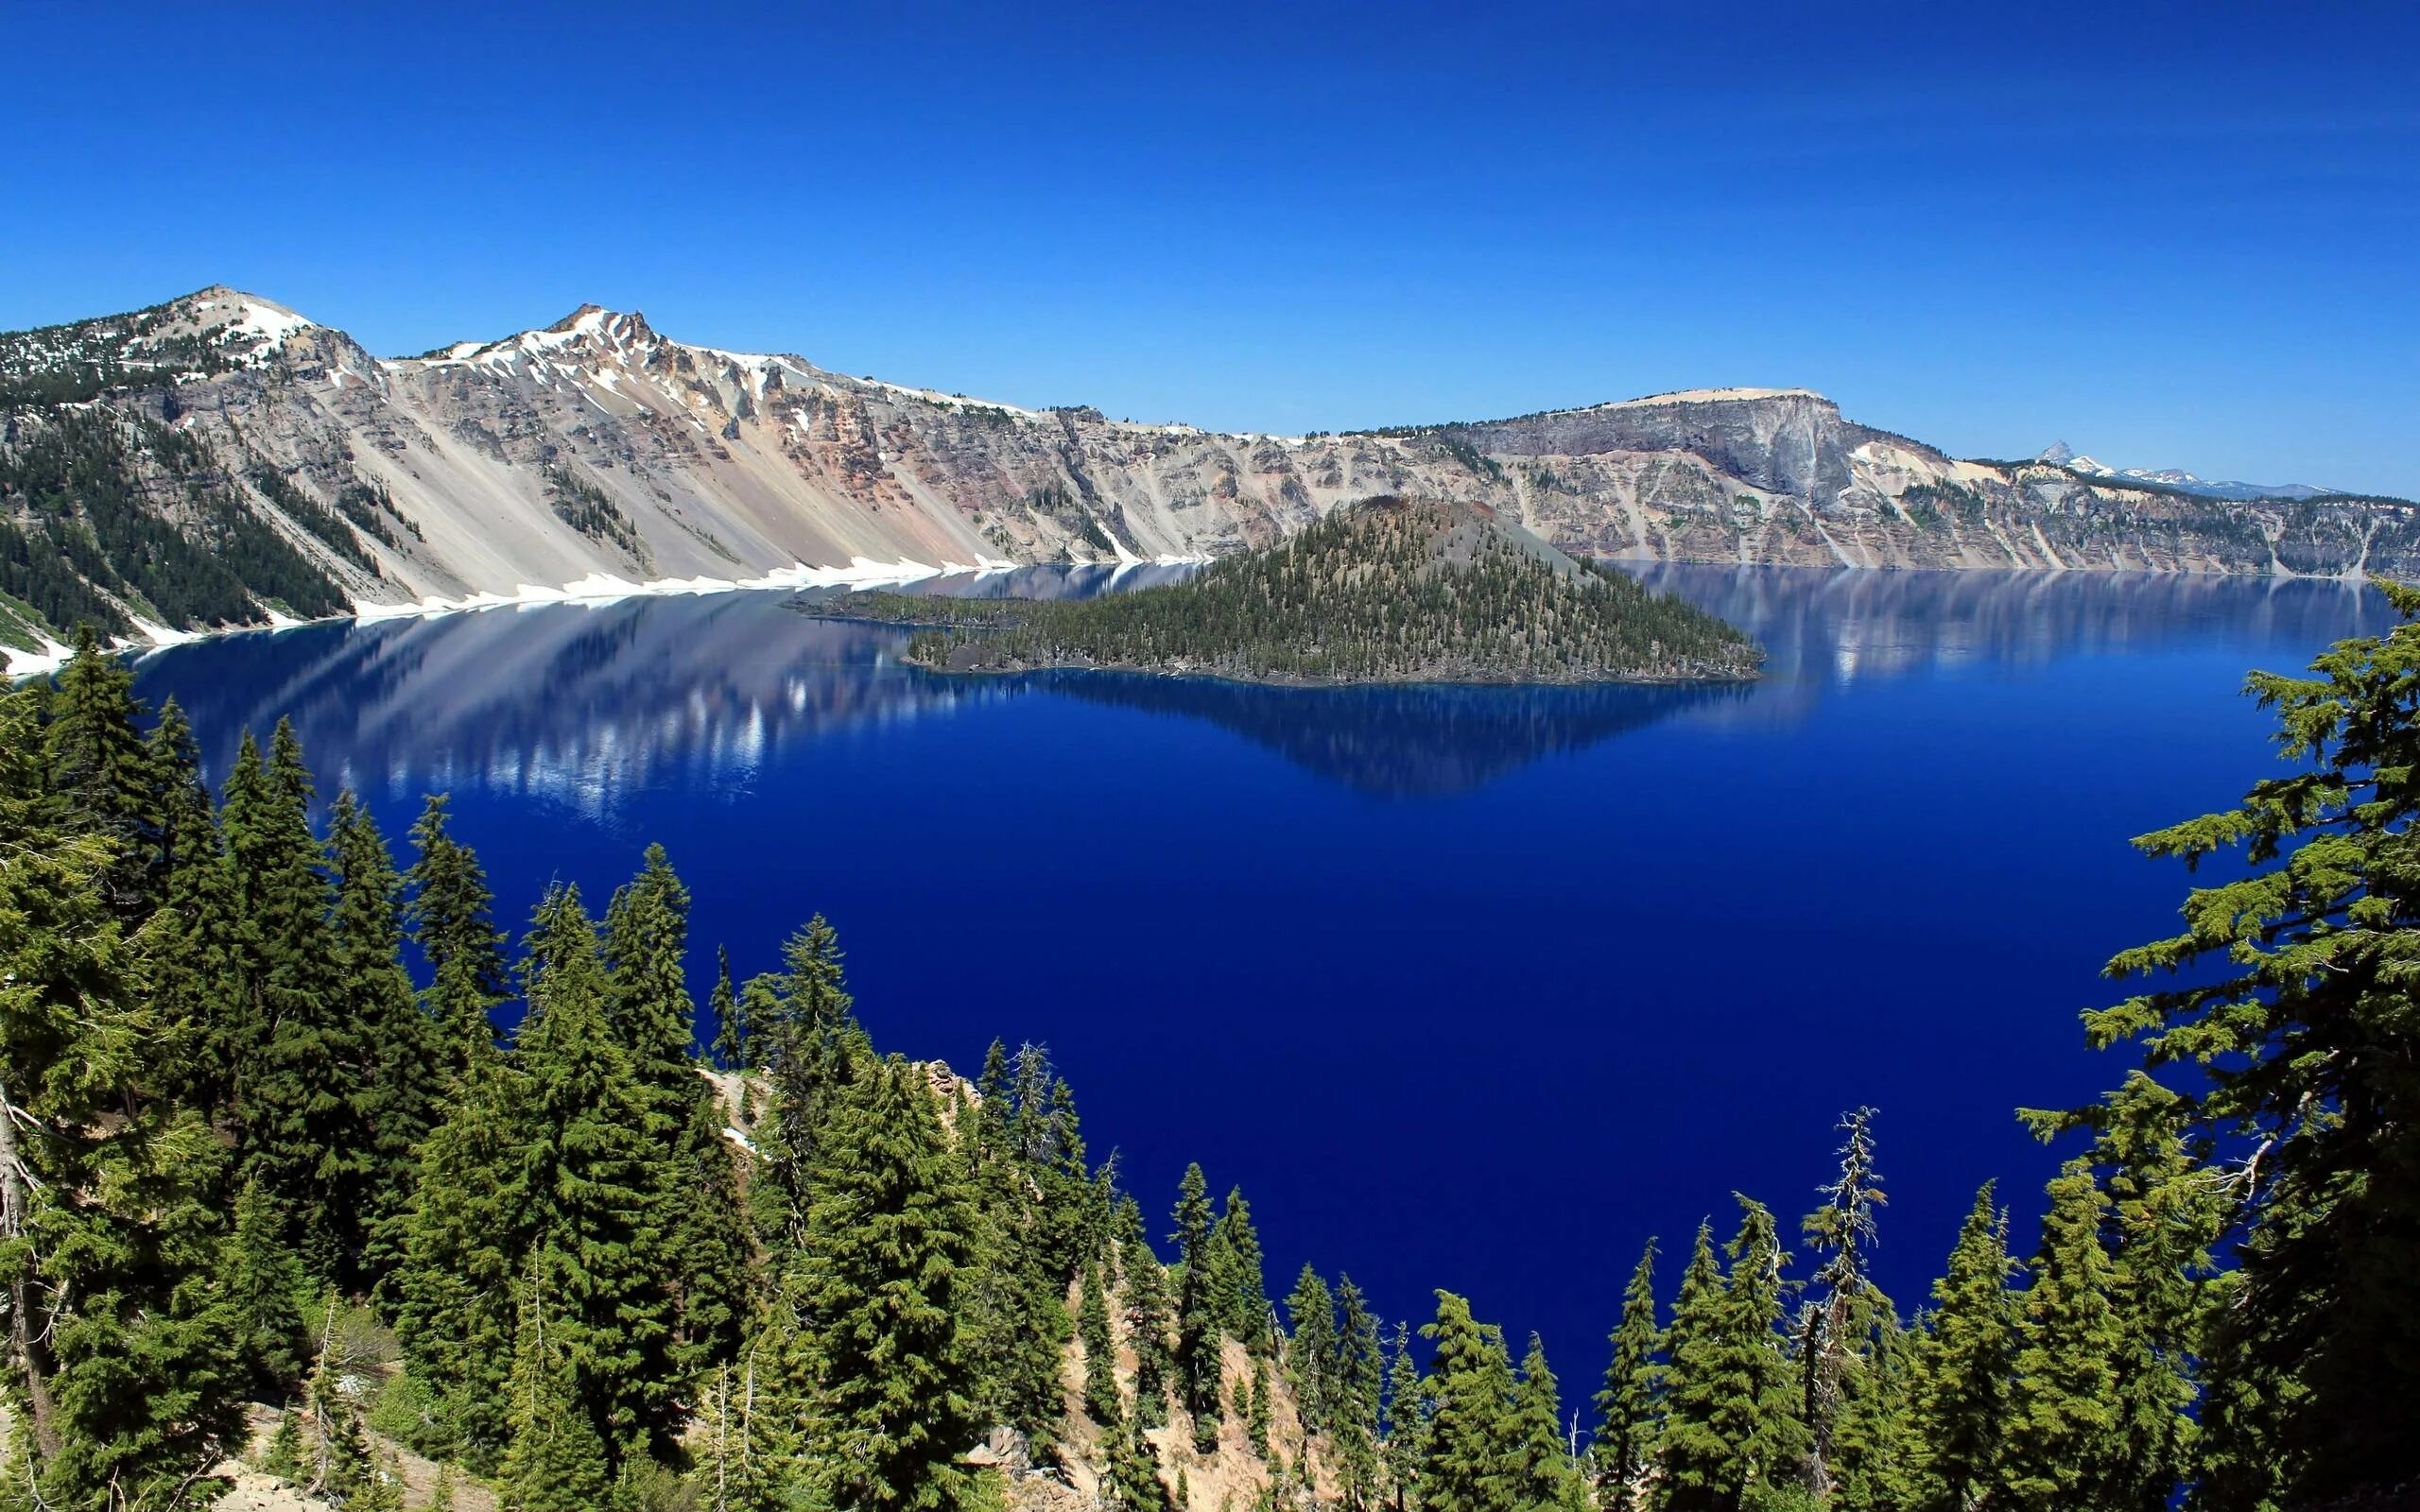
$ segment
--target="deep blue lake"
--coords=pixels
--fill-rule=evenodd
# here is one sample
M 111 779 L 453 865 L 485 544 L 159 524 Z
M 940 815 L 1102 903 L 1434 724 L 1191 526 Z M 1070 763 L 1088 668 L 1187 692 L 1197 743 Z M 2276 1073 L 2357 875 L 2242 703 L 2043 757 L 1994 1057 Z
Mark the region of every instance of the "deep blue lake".
M 693 988 L 703 1000 L 719 941 L 743 975 L 773 966 L 780 938 L 818 909 L 839 927 L 861 1015 L 881 1046 L 974 1070 L 992 1037 L 1047 1044 L 1075 1088 L 1096 1158 L 1111 1149 L 1156 1221 L 1189 1160 L 1251 1195 L 1280 1294 L 1304 1260 L 1354 1275 L 1392 1316 L 1426 1316 L 1435 1286 L 1468 1293 L 1481 1318 L 1545 1334 L 1570 1399 L 1593 1390 L 1626 1273 L 1650 1233 L 1663 1237 L 1667 1298 L 1701 1214 L 1731 1230 L 1735 1188 L 1773 1205 L 1791 1232 L 1830 1169 L 1839 1112 L 1874 1104 L 1888 1190 L 1879 1278 L 1908 1308 L 1939 1265 L 1977 1184 L 1999 1176 L 2028 1237 L 2040 1186 L 2061 1156 L 2031 1143 L 2011 1109 L 2090 1099 L 2127 1065 L 2083 1048 L 2077 1012 L 2114 998 L 2100 964 L 2172 923 L 2186 876 L 2133 853 L 2128 836 L 2228 801 L 2274 761 L 2262 713 L 2237 691 L 2247 667 L 2298 668 L 2332 639 L 2389 624 L 2382 599 L 2335 583 L 2127 576 L 1665 568 L 1648 576 L 1754 632 L 1772 652 L 1766 680 L 1732 689 L 1297 691 L 1083 674 L 969 683 L 899 665 L 901 631 L 809 618 L 780 593 L 644 599 L 240 636 L 161 652 L 140 663 L 141 694 L 183 701 L 219 774 L 241 730 L 293 714 L 325 794 L 347 782 L 372 802 L 397 846 L 424 792 L 443 788 L 515 922 L 551 877 L 576 881 L 596 905 L 660 839 L 696 895 Z

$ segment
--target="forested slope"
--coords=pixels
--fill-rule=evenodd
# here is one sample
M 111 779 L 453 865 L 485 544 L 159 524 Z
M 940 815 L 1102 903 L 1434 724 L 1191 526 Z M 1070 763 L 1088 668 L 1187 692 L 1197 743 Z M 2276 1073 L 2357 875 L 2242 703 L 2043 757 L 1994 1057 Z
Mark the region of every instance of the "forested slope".
M 1180 672 L 1246 680 L 1317 682 L 1503 682 L 1676 681 L 1752 677 L 1761 654 L 1740 632 L 1677 597 L 1650 592 L 1627 575 L 1581 564 L 1476 506 L 1381 498 L 1353 504 L 1275 544 L 1224 558 L 1182 582 L 1079 601 L 977 600 L 858 593 L 838 604 L 839 613 L 947 627 L 911 642 L 910 659 L 951 671 L 1015 671 L 1061 665 Z
M 2406 1504 L 2420 1374 L 2399 1278 L 2419 1232 L 2410 959 L 2419 953 L 2409 859 L 2420 621 L 2343 644 L 2306 679 L 2260 679 L 2308 768 L 2258 784 L 2242 808 L 2144 838 L 2151 852 L 2195 857 L 2252 838 L 2256 871 L 2194 895 L 2183 933 L 2115 962 L 2123 973 L 2226 956 L 2235 974 L 2140 995 L 2086 1021 L 2097 1043 L 2142 1038 L 2176 1086 L 2135 1074 L 2093 1108 L 2031 1116 L 2075 1152 L 2042 1198 L 2039 1246 L 2011 1255 L 2012 1203 L 1986 1183 L 1928 1299 L 1884 1297 L 1868 1272 L 1886 1191 L 1871 1110 L 1844 1117 L 1839 1173 L 1794 1230 L 1760 1201 L 1633 1270 L 1585 1439 L 1569 1437 L 1566 1402 L 1586 1395 L 1442 1290 L 1414 1334 L 1345 1279 L 1306 1268 L 1272 1308 L 1250 1203 L 1191 1167 L 1171 1198 L 1131 1193 L 1088 1143 L 1072 1091 L 1040 1051 L 996 1048 L 973 1081 L 874 1046 L 856 1017 L 834 932 L 811 918 L 769 974 L 712 985 L 706 1056 L 683 962 L 689 897 L 660 848 L 597 909 L 558 885 L 509 942 L 477 864 L 431 799 L 401 870 L 366 810 L 343 793 L 324 807 L 287 728 L 207 787 L 180 713 L 137 709 L 126 672 L 86 646 L 56 682 L 0 695 L 0 1258 L 8 1291 L 6 1506 L 153 1511 L 207 1504 L 251 1401 L 284 1409 L 260 1463 L 334 1505 L 397 1506 L 390 1446 L 406 1445 L 516 1512 L 611 1508 L 1304 1507 L 1445 1512 L 1960 1509 L 2349 1508 Z

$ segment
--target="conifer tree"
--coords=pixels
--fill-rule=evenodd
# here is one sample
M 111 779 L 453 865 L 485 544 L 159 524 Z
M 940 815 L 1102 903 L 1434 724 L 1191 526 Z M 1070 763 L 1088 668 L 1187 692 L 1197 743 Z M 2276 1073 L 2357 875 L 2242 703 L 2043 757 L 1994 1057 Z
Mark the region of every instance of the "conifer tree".
M 693 1481 L 708 1512 L 787 1512 L 808 1498 L 812 1489 L 811 1467 L 801 1455 L 803 1429 L 813 1386 L 813 1360 L 796 1309 L 794 1276 L 769 1286 L 749 1321 L 743 1343 L 735 1361 L 717 1367 L 704 1416 L 707 1435 Z
M 2141 1040 L 2146 1067 L 2200 1067 L 2203 1080 L 2172 1116 L 2226 1188 L 2238 1278 L 2207 1342 L 2209 1456 L 2220 1470 L 2200 1490 L 2204 1503 L 2230 1511 L 2273 1503 L 2332 1503 L 2403 1484 L 2420 1434 L 2420 1344 L 2404 1280 L 2420 1239 L 2420 1083 L 2413 1074 L 2411 979 L 2420 950 L 2420 870 L 2412 865 L 2414 814 L 2420 811 L 2420 720 L 2411 692 L 2420 662 L 2420 588 L 2372 578 L 2400 619 L 2385 635 L 2337 642 L 2300 678 L 2256 671 L 2245 687 L 2277 714 L 2279 753 L 2290 769 L 2254 783 L 2238 805 L 2136 838 L 2145 854 L 2198 863 L 2240 849 L 2244 873 L 2188 892 L 2180 933 L 2118 955 L 2108 974 L 2155 976 L 2165 984 L 2086 1018 L 2087 1040 L 2098 1047 Z
M 645 1136 L 649 1110 L 647 1092 L 608 1018 L 610 990 L 595 934 L 574 888 L 562 885 L 542 903 L 533 921 L 528 1010 L 513 1056 L 527 1081 L 524 1134 L 534 1228 L 529 1272 L 551 1314 L 546 1320 L 568 1368 L 574 1405 L 587 1414 L 612 1467 L 669 1438 L 674 1383 L 669 1364 L 677 1308 L 657 1169 Z
M 1389 1368 L 1386 1400 L 1386 1428 L 1382 1457 L 1394 1512 L 1406 1512 L 1414 1501 L 1426 1448 L 1425 1437 L 1428 1409 L 1422 1374 L 1413 1355 L 1409 1323 L 1398 1323 Z
M 2092 1157 L 2109 1202 L 2101 1232 L 2115 1267 L 2113 1302 L 2127 1341 L 2117 1365 L 2118 1451 L 2096 1470 L 2087 1494 L 2113 1507 L 2166 1512 L 2179 1485 L 2192 1474 L 2215 1502 L 2234 1493 L 2235 1469 L 2201 1453 L 2197 1381 L 2212 1298 L 2225 1284 L 2216 1280 L 2211 1251 L 2226 1223 L 2225 1195 L 2188 1145 L 2180 1125 L 2186 1099 L 2138 1071 L 2104 1101 Z M 2224 1420 L 2227 1403 L 2204 1405 L 2200 1416 Z
M 336 956 L 332 964 L 344 1013 L 371 1058 L 358 1104 L 372 1141 L 363 1184 L 365 1242 L 361 1276 L 374 1284 L 400 1259 L 406 1216 L 417 1177 L 417 1150 L 435 1122 L 441 1088 L 441 1042 L 433 1022 L 422 1010 L 401 961 L 400 880 L 372 818 L 347 792 L 339 794 L 330 823 L 337 892 L 330 924 Z
M 794 1238 L 803 1235 L 811 1172 L 826 1101 L 848 1076 L 851 1063 L 868 1053 L 863 1033 L 856 1022 L 836 932 L 820 913 L 784 944 L 784 971 L 770 978 L 752 978 L 744 992 L 742 1009 L 767 1071 L 770 1102 L 756 1139 L 774 1189 L 787 1204 L 784 1223 Z
M 2105 1202 L 2086 1158 L 2070 1161 L 2048 1186 L 2050 1203 L 2030 1284 L 2021 1300 L 2001 1457 L 2001 1491 L 1994 1503 L 2019 1512 L 2040 1512 L 2102 1502 L 2088 1496 L 2104 1469 L 2125 1453 L 2116 1388 L 2129 1341 L 2113 1301 L 2116 1270 L 2101 1244 L 2100 1226 Z
M 1838 1417 L 1852 1376 L 1864 1368 L 1876 1320 L 1890 1313 L 1890 1305 L 1868 1278 L 1867 1253 L 1877 1239 L 1875 1211 L 1885 1200 L 1875 1160 L 1872 1108 L 1859 1108 L 1841 1119 L 1840 1175 L 1823 1190 L 1824 1204 L 1805 1220 L 1802 1230 L 1821 1261 L 1813 1280 L 1814 1293 L 1802 1311 L 1796 1349 L 1800 1395 L 1809 1448 L 1803 1473 L 1808 1488 L 1819 1500 L 1829 1498 L 1833 1490 L 1832 1449 Z
M 249 1389 L 268 1400 L 282 1398 L 301 1381 L 309 1353 L 309 1339 L 300 1305 L 305 1280 L 298 1257 L 282 1242 L 285 1225 L 273 1209 L 273 1200 L 255 1183 L 247 1182 L 236 1199 L 232 1241 L 226 1258 L 229 1297 L 237 1332 L 233 1342 Z
M 1910 1480 L 1918 1512 L 1964 1512 L 1997 1484 L 2012 1346 L 2012 1317 L 2006 1283 L 2011 1269 L 2006 1251 L 2006 1217 L 1995 1209 L 1993 1185 L 1985 1183 L 1965 1220 L 1943 1278 L 1935 1283 L 1935 1306 L 1914 1348 L 1911 1420 L 1918 1454 Z
M 1422 1506 L 1429 1512 L 1511 1512 L 1519 1505 L 1520 1440 L 1512 1414 L 1513 1381 L 1499 1330 L 1474 1322 L 1467 1300 L 1440 1290 L 1438 1315 L 1421 1332 L 1433 1343 L 1431 1367 L 1423 1390 L 1433 1405 L 1423 1434 L 1417 1475 Z
M 412 893 L 405 914 L 411 936 L 429 965 L 432 980 L 423 998 L 445 1048 L 450 1082 L 468 1074 L 472 1066 L 492 1057 L 496 1044 L 491 1011 L 509 998 L 510 978 L 504 957 L 503 937 L 493 919 L 493 899 L 475 853 L 453 838 L 447 829 L 445 795 L 430 795 L 410 833 L 417 856 L 406 879 Z
M 1154 1429 L 1166 1426 L 1168 1392 L 1178 1373 L 1170 1340 L 1173 1318 L 1166 1272 L 1147 1240 L 1139 1209 L 1132 1195 L 1121 1200 L 1116 1220 L 1117 1252 L 1126 1307 L 1127 1332 L 1136 1356 L 1133 1418 L 1139 1429 Z
M 1285 1356 L 1294 1384 L 1301 1430 L 1307 1436 L 1326 1430 L 1334 1386 L 1330 1376 L 1337 1363 L 1338 1344 L 1334 1296 L 1311 1265 L 1305 1263 L 1286 1304 L 1292 1330 Z
M 1179 1276 L 1176 1313 L 1177 1348 L 1175 1361 L 1180 1397 L 1192 1418 L 1196 1448 L 1206 1453 L 1216 1445 L 1222 1405 L 1221 1324 L 1233 1294 L 1220 1292 L 1221 1269 L 1213 1251 L 1213 1216 L 1204 1176 L 1199 1163 L 1188 1164 L 1171 1217 L 1176 1228 L 1171 1237 L 1179 1248 Z
M 242 910 L 208 790 L 203 782 L 191 731 L 174 699 L 165 702 L 151 740 L 151 763 L 159 782 L 158 809 L 164 870 L 162 905 L 138 936 L 152 988 L 153 1011 L 163 1037 L 164 1091 L 222 1127 L 235 1125 L 236 1072 L 254 1055 Z
M 1328 1431 L 1334 1446 L 1339 1501 L 1350 1512 L 1364 1512 L 1377 1503 L 1379 1472 L 1378 1445 L 1385 1362 L 1378 1320 L 1359 1287 L 1347 1276 L 1340 1275 L 1336 1292 L 1340 1316 L 1326 1377 Z
M 716 1063 L 726 1072 L 749 1070 L 750 1035 L 746 1017 L 734 985 L 727 947 L 717 947 L 717 977 L 710 997 L 710 1012 L 716 1024 L 714 1044 Z
M 1269 1362 L 1265 1353 L 1253 1356 L 1248 1384 L 1239 1382 L 1238 1391 L 1249 1390 L 1248 1400 L 1239 1415 L 1245 1419 L 1247 1437 L 1255 1453 L 1265 1460 L 1270 1455 L 1273 1415 Z
M 533 1234 L 534 1204 L 543 1193 L 527 1158 L 528 1078 L 499 1056 L 491 1056 L 470 1068 L 423 1153 L 424 1175 L 406 1223 L 404 1260 L 388 1285 L 395 1303 L 397 1331 L 413 1374 L 432 1387 L 440 1428 L 430 1447 L 459 1455 L 475 1469 L 491 1467 L 509 1440 L 510 1372 L 519 1323 L 513 1300 Z
M 965 1370 L 957 1326 L 958 1285 L 972 1258 L 972 1214 L 929 1090 L 920 1070 L 895 1058 L 872 1064 L 840 1090 L 842 1104 L 820 1138 L 804 1263 L 803 1311 L 812 1321 L 820 1378 L 813 1416 L 815 1448 L 830 1469 L 835 1503 L 843 1506 L 919 1512 L 956 1505 L 965 1477 L 957 1461 L 979 1432 L 963 1389 Z
M 1650 1239 L 1626 1287 L 1620 1319 L 1611 1337 L 1611 1357 L 1603 1386 L 1594 1400 L 1600 1420 L 1594 1439 L 1599 1503 L 1604 1512 L 1636 1512 L 1643 1501 L 1643 1479 L 1657 1432 L 1661 1391 L 1663 1337 L 1657 1324 L 1652 1278 L 1657 1243 Z
M 1083 1387 L 1085 1411 L 1097 1423 L 1114 1427 L 1121 1418 L 1119 1391 L 1115 1372 L 1115 1349 L 1109 1308 L 1099 1265 L 1089 1262 L 1083 1268 L 1080 1293 L 1079 1332 L 1083 1352 Z
M 1860 1370 L 1845 1378 L 1834 1431 L 1832 1507 L 1839 1512 L 1899 1512 L 1914 1503 L 1914 1469 L 1917 1452 L 1911 1421 L 1912 1340 L 1892 1314 L 1884 1312 L 1876 1324 L 1871 1349 Z
M 296 1246 L 312 1273 L 331 1280 L 349 1276 L 363 1243 L 372 1156 L 371 1050 L 363 1031 L 348 1015 L 329 923 L 330 889 L 320 869 L 323 854 L 308 825 L 312 782 L 289 722 L 280 720 L 265 767 L 248 735 L 230 777 L 222 820 L 247 921 L 245 974 L 253 995 L 253 1052 L 238 1077 L 246 1177 L 262 1181 L 294 1224 Z
M 240 1434 L 238 1314 L 223 1287 L 227 1232 L 217 1211 L 225 1168 L 223 1151 L 199 1115 L 162 1097 L 161 1037 L 147 1008 L 138 965 L 112 906 L 110 875 L 123 854 L 110 836 L 60 825 L 44 781 L 31 694 L 0 693 L 0 1286 L 5 1286 L 8 1401 L 17 1423 L 5 1484 L 54 1507 L 162 1504 L 200 1482 Z
M 1249 1204 L 1239 1187 L 1230 1190 L 1216 1227 L 1215 1243 L 1219 1252 L 1222 1297 L 1218 1304 L 1222 1325 L 1228 1332 L 1258 1352 L 1266 1348 L 1270 1338 L 1270 1308 L 1267 1295 L 1263 1251 L 1252 1220 Z
M 1061 1352 L 1071 1332 L 1065 1303 L 1067 1257 L 1090 1246 L 1069 1224 L 1063 1239 L 1055 1239 L 1051 1203 L 1063 1180 L 1047 1057 L 1031 1045 L 1020 1053 L 1013 1082 L 994 1078 L 959 1152 L 977 1210 L 974 1261 L 961 1291 L 969 1356 L 977 1371 L 973 1397 L 980 1417 L 1022 1431 L 1037 1454 L 1050 1454 L 1063 1412 Z
M 673 1353 L 682 1376 L 693 1374 L 735 1349 L 746 1304 L 747 1223 L 722 1129 L 724 1123 L 713 1086 L 700 1074 L 695 1052 L 695 1010 L 684 978 L 690 897 L 659 844 L 648 847 L 641 874 L 614 894 L 602 946 L 609 966 L 613 1025 L 642 1088 L 647 1143 L 662 1155 L 651 1179 L 659 1191 L 679 1307 Z
M 640 875 L 614 893 L 606 916 L 602 945 L 610 972 L 613 1025 L 648 1095 L 651 1134 L 664 1143 L 683 1124 L 702 1083 L 695 1072 L 695 1009 L 686 983 L 684 963 L 690 897 L 660 844 L 648 845 Z
M 157 901 L 159 848 L 156 767 L 139 726 L 143 710 L 133 696 L 131 672 L 116 658 L 103 652 L 90 624 L 78 627 L 74 653 L 60 671 L 48 705 L 49 723 L 43 732 L 50 787 L 77 832 L 92 836 L 106 848 L 109 858 L 98 881 L 103 899 L 112 914 L 130 927 L 143 919 Z
M 1573 1465 L 1562 1419 L 1557 1383 L 1548 1366 L 1542 1340 L 1532 1332 L 1513 1393 L 1508 1429 L 1513 1442 L 1512 1505 L 1529 1512 L 1575 1512 L 1588 1503 L 1578 1470 Z
M 1733 1512 L 1742 1508 L 1778 1504 L 1784 1487 L 1792 1480 L 1804 1441 L 1790 1368 L 1780 1349 L 1781 1254 L 1770 1211 L 1742 1196 L 1743 1226 L 1728 1247 L 1729 1277 L 1720 1275 L 1704 1225 L 1684 1280 L 1668 1341 L 1666 1414 L 1661 1438 L 1656 1506 L 1674 1512 Z
M 1171 1501 L 1160 1475 L 1156 1457 L 1138 1425 L 1130 1420 L 1115 1430 L 1110 1441 L 1108 1474 L 1102 1492 L 1105 1502 L 1123 1512 L 1168 1512 Z
M 738 1160 L 724 1131 L 724 1110 L 709 1086 L 699 1077 L 700 1092 L 684 1109 L 686 1118 L 667 1160 L 666 1199 L 675 1213 L 667 1238 L 679 1291 L 673 1358 L 677 1374 L 685 1379 L 733 1357 L 740 1343 L 753 1282 L 754 1258 L 747 1213 L 741 1194 Z
M 592 1414 L 584 1410 L 573 1351 L 560 1336 L 548 1315 L 543 1278 L 532 1276 L 516 1331 L 510 1387 L 510 1435 L 498 1476 L 503 1512 L 593 1512 L 605 1505 L 613 1475 L 606 1444 L 598 1433 Z

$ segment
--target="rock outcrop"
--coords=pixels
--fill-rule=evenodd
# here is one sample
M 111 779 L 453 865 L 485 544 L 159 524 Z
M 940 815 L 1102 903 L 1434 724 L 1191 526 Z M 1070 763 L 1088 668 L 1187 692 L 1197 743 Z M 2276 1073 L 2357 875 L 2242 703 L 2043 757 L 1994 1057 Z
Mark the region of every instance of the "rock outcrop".
M 378 359 L 345 334 L 259 297 L 217 286 L 147 311 L 0 337 L 0 643 L 49 637 L 108 605 L 113 627 L 189 628 L 341 602 L 372 606 L 661 579 L 752 580 L 798 564 L 1112 561 L 1218 555 L 1286 535 L 1346 501 L 1389 492 L 1483 504 L 1567 551 L 1641 559 L 1975 568 L 2070 568 L 2316 574 L 2420 570 L 2420 524 L 2408 503 L 2337 497 L 2223 502 L 2134 479 L 2086 476 L 2051 462 L 1976 463 L 1844 419 L 1831 400 L 1803 389 L 1703 389 L 1491 421 L 1288 438 L 1113 421 L 1091 407 L 1031 409 L 835 373 L 793 356 L 731 352 L 667 339 L 639 315 L 586 306 L 550 327 L 401 359 Z M 181 573 L 133 515 L 164 524 L 201 553 L 241 536 L 247 545 L 216 553 L 242 588 L 173 604 L 158 585 Z M 99 470 L 131 503 L 112 514 L 63 480 Z M 302 567 L 330 586 L 325 595 L 293 587 Z M 79 475 L 54 465 L 63 450 L 93 463 Z

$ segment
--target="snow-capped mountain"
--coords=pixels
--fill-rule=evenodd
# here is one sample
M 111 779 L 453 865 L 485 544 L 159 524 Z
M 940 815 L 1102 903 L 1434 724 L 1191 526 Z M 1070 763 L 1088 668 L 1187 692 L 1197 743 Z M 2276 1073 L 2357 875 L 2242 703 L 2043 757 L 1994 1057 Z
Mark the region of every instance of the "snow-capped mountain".
M 217 285 L 147 310 L 0 336 L 0 645 L 35 646 L 86 618 L 127 635 L 352 610 L 373 613 L 669 585 L 683 590 L 1011 562 L 1190 559 L 1275 539 L 1346 501 L 1386 492 L 1474 502 L 1514 519 L 1564 550 L 1615 558 L 1842 565 L 2328 572 L 2420 554 L 2420 534 L 2397 507 L 2324 504 L 2308 518 L 2149 489 L 2066 452 L 2061 467 L 1974 463 L 1843 418 L 1834 402 L 1803 388 L 1702 388 L 1495 421 L 1291 438 L 1112 421 L 1091 406 L 1027 407 L 838 373 L 795 355 L 729 352 L 668 339 L 638 314 L 586 305 L 554 324 L 405 358 L 378 358 L 342 332 L 262 297 Z
M 2189 472 L 2174 469 L 2117 469 L 2075 452 L 2062 439 L 2037 455 L 2036 461 L 2064 468 L 2079 475 L 2157 484 L 2213 498 L 2241 501 L 2260 499 L 2305 499 L 2324 496 L 2340 491 L 2305 484 L 2268 485 L 2204 479 Z

